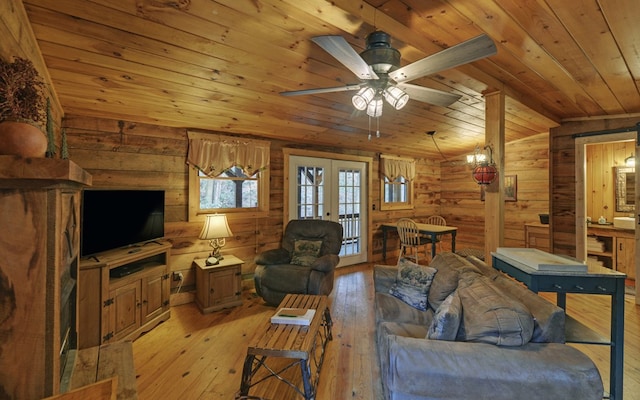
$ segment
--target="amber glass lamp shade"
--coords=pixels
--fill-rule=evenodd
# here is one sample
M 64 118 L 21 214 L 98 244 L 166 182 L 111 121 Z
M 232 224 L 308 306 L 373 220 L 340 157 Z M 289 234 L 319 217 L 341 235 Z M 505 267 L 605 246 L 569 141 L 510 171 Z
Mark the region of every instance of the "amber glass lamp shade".
M 473 178 L 478 184 L 483 185 L 488 185 L 492 183 L 495 179 L 498 173 L 496 167 L 492 165 L 481 165 L 474 168 L 473 173 Z

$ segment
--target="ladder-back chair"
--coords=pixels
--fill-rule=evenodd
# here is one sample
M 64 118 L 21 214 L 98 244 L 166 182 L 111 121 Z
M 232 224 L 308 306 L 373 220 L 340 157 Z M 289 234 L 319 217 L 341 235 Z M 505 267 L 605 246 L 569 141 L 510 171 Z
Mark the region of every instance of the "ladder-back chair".
M 426 224 L 437 225 L 442 226 L 446 226 L 446 220 L 444 217 L 437 215 L 433 215 L 428 217 L 425 221 Z M 432 243 L 432 247 L 439 243 L 440 251 L 442 251 L 442 245 L 441 241 L 443 235 L 436 235 L 436 239 L 435 243 Z M 429 243 L 431 240 L 429 237 L 428 239 Z
M 420 246 L 424 246 L 425 258 L 429 260 L 429 253 L 426 245 L 431 243 L 430 239 L 420 234 L 419 230 L 416 224 L 412 219 L 406 218 L 400 218 L 396 224 L 401 246 L 398 260 L 403 257 L 411 259 L 416 263 L 418 263 Z

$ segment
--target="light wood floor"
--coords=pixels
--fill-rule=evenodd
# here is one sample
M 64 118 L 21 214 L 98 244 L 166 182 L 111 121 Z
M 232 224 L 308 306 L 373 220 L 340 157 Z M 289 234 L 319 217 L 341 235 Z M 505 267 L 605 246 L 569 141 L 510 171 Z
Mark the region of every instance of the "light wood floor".
M 134 342 L 134 361 L 137 374 L 138 396 L 140 400 L 173 399 L 233 399 L 239 388 L 246 346 L 257 325 L 273 313 L 274 308 L 266 306 L 253 292 L 244 292 L 242 306 L 209 314 L 203 315 L 193 303 L 172 308 L 171 318 Z M 370 265 L 342 268 L 338 271 L 333 292 L 330 297 L 333 325 L 333 341 L 329 342 L 319 385 L 317 399 L 352 399 L 375 400 L 382 398 L 380 376 L 374 342 L 373 285 Z M 627 296 L 625 307 L 625 357 L 624 400 L 640 400 L 640 307 L 635 305 L 633 296 Z M 568 313 L 588 326 L 604 335 L 608 335 L 610 308 L 609 297 L 593 295 L 567 295 Z M 609 347 L 581 345 L 577 347 L 592 358 L 600 370 L 606 389 L 609 381 Z M 555 295 L 546 295 L 551 301 L 555 301 Z

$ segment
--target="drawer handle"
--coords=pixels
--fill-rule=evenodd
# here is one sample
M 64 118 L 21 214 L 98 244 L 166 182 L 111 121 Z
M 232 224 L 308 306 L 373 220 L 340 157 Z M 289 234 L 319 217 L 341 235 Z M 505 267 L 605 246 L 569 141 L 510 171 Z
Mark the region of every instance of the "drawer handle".
M 558 289 L 562 289 L 562 286 L 558 284 L 553 284 L 553 288 Z
M 579 285 L 575 285 L 575 288 L 582 291 L 583 289 L 584 291 L 584 287 L 583 287 Z
M 599 285 L 598 284 L 597 289 L 603 292 L 607 292 L 607 289 L 606 288 Z

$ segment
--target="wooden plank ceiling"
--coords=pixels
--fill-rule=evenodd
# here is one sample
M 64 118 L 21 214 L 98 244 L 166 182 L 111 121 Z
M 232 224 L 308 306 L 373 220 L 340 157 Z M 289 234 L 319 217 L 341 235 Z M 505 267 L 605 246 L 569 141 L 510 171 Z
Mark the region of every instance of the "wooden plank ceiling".
M 640 113 L 640 29 L 640 8 L 631 0 L 278 0 L 22 0 L 65 114 L 104 117 L 170 126 L 221 131 L 290 140 L 313 145 L 364 149 L 369 151 L 440 159 L 459 156 L 484 143 L 484 92 L 502 89 L 507 95 L 507 142 L 545 132 L 565 119 Z M 364 112 L 355 112 L 348 92 L 286 97 L 278 92 L 342 85 L 359 82 L 351 72 L 309 39 L 319 35 L 341 35 L 359 52 L 364 50 L 366 34 L 378 29 L 389 33 L 405 65 L 486 32 L 499 47 L 495 56 L 410 82 L 416 84 L 463 95 L 459 101 L 445 108 L 412 100 L 399 112 L 386 105 L 379 121 L 380 138 L 375 138 L 376 120 L 370 121 Z M 428 130 L 438 132 L 433 138 L 425 134 Z

